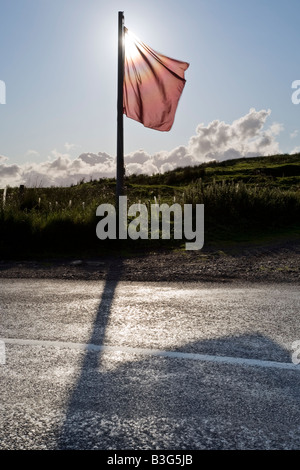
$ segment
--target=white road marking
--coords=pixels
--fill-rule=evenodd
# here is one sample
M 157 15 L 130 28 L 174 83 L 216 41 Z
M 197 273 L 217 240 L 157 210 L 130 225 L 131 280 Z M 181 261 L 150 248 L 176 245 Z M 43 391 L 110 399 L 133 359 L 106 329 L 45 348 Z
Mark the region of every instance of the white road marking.
M 131 354 L 146 355 L 199 361 L 236 365 L 283 369 L 288 370 L 300 371 L 300 364 L 280 362 L 225 356 L 205 355 L 207 354 L 190 353 L 170 351 L 155 349 L 148 349 L 123 346 L 110 346 L 90 344 L 57 341 L 45 340 L 33 340 L 13 338 L 0 338 L 0 346 L 4 344 L 4 361 L 5 359 L 5 343 L 28 346 L 42 346 L 49 347 L 68 348 L 88 351 L 101 352 L 123 352 Z M 0 365 L 1 363 L 1 348 L 0 350 Z

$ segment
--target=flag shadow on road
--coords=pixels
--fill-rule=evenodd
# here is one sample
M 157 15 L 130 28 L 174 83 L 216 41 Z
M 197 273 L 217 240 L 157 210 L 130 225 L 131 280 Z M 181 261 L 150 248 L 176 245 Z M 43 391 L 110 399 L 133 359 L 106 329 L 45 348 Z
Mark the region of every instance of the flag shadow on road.
M 95 393 L 98 395 L 102 393 L 102 388 L 96 387 L 93 378 L 91 379 L 90 371 L 96 370 L 101 362 L 101 352 L 95 353 L 92 346 L 99 346 L 103 345 L 107 326 L 117 286 L 122 276 L 122 260 L 113 260 L 109 266 L 107 272 L 104 286 L 101 298 L 93 325 L 92 330 L 81 365 L 80 374 L 76 384 L 71 393 L 63 426 L 60 432 L 60 436 L 58 440 L 58 448 L 73 448 L 74 440 L 74 436 L 80 431 L 74 425 L 74 415 L 79 415 L 84 405 L 83 397 L 87 398 L 86 403 L 89 407 L 92 394 Z
M 102 351 L 85 351 L 79 378 L 71 394 L 64 423 L 58 437 L 56 448 L 80 450 L 145 450 L 256 449 L 298 448 L 300 441 L 297 425 L 299 414 L 300 395 L 298 391 L 299 372 L 246 365 L 235 365 L 167 357 L 146 356 L 129 354 L 125 357 L 112 357 L 108 368 L 102 367 L 103 355 Z M 257 333 L 224 337 L 187 343 L 171 351 L 213 355 L 257 358 L 267 361 L 290 362 L 289 352 L 266 336 Z M 122 264 L 112 267 L 107 278 L 90 342 L 102 345 L 118 282 L 122 276 Z

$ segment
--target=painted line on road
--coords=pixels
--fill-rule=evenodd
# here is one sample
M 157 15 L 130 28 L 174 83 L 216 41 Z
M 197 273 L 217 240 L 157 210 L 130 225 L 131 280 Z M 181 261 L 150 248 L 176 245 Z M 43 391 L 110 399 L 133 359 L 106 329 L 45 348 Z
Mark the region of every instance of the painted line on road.
M 300 365 L 298 364 L 244 358 L 227 356 L 221 356 L 193 353 L 189 353 L 172 351 L 168 351 L 156 349 L 148 349 L 135 347 L 119 346 L 110 346 L 80 343 L 45 340 L 32 340 L 12 338 L 0 338 L 3 343 L 30 346 L 39 346 L 65 348 L 97 352 L 123 352 L 133 354 L 166 357 L 177 359 L 195 360 L 198 361 L 229 364 L 234 365 L 251 366 L 269 368 L 273 368 L 289 370 L 300 371 Z

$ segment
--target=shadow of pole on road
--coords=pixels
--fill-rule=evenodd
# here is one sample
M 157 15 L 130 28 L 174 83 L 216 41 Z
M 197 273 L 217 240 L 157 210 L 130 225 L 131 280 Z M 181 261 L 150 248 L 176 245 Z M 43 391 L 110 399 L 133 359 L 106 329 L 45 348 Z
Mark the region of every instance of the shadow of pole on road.
M 88 397 L 87 404 L 90 400 L 91 394 L 95 393 L 100 397 L 102 389 L 95 389 L 93 382 L 90 378 L 89 371 L 94 370 L 99 366 L 101 358 L 101 352 L 96 353 L 87 349 L 84 353 L 80 371 L 80 375 L 71 393 L 67 406 L 67 410 L 63 426 L 59 433 L 58 444 L 59 449 L 73 448 L 74 436 L 81 432 L 73 426 L 73 417 L 84 410 L 84 396 Z M 90 345 L 102 345 L 104 341 L 107 326 L 116 289 L 122 274 L 122 261 L 116 260 L 111 262 L 106 275 L 105 282 L 99 306 L 98 307 L 91 334 L 88 343 Z

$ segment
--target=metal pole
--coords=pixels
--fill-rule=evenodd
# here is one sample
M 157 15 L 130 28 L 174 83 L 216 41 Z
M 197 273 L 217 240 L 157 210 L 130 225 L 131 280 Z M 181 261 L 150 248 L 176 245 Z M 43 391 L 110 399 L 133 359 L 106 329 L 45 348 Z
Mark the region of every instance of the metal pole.
M 124 12 L 119 12 L 118 15 L 118 83 L 117 106 L 117 167 L 116 190 L 116 201 L 117 215 L 119 211 L 119 196 L 122 196 L 124 192 L 124 145 L 123 138 L 124 140 L 123 131 L 123 93 L 124 71 Z

